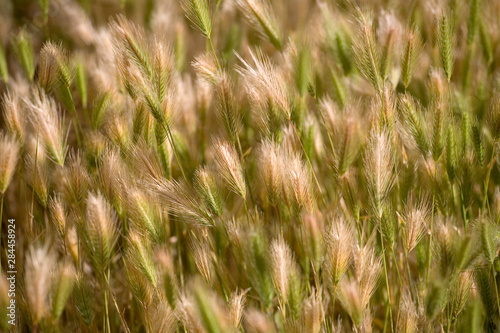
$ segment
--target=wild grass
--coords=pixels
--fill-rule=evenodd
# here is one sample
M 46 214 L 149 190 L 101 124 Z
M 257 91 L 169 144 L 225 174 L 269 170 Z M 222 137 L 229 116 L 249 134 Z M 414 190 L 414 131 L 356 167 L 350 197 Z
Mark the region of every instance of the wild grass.
M 500 171 L 499 167 L 500 107 L 498 1 L 462 0 L 369 1 L 325 0 L 200 0 L 16 1 L 0 0 L 0 332 L 314 332 L 497 332 L 500 328 Z M 16 327 L 8 323 L 9 286 L 8 275 L 8 219 L 16 219 Z

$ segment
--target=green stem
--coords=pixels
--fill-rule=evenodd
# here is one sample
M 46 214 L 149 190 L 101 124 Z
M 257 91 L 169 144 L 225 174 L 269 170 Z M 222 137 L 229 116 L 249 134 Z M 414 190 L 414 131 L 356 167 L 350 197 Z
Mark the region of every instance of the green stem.
M 382 253 L 384 270 L 386 285 L 386 287 L 388 291 L 388 301 L 387 305 L 389 309 L 389 313 L 390 321 L 391 332 L 395 332 L 393 330 L 393 318 L 391 302 L 391 293 L 389 284 L 387 267 L 385 255 L 385 246 L 382 234 L 383 233 L 379 232 L 382 248 Z
M 119 318 L 123 329 L 125 333 L 131 333 L 131 332 L 119 308 L 117 303 L 116 298 L 111 288 L 109 281 L 109 276 L 107 278 L 105 275 L 105 279 L 106 285 L 110 293 L 110 295 L 114 305 Z M 132 316 L 133 314 L 134 307 L 132 307 Z M 109 275 L 109 270 L 108 269 L 108 273 Z
M 31 202 L 30 215 L 31 213 L 30 220 L 30 232 L 32 233 L 34 232 L 33 228 L 34 216 L 34 203 L 35 197 L 34 199 L 35 193 L 34 187 L 32 190 Z M 35 178 L 37 174 L 38 162 L 38 148 L 39 144 L 38 139 L 38 134 L 36 140 L 35 159 L 34 172 Z
M 383 333 L 386 333 L 387 329 L 387 318 L 389 314 L 388 312 L 389 308 L 387 306 L 386 308 L 385 314 L 384 316 L 384 320 Z
M 106 330 L 107 326 L 108 311 L 107 302 L 107 292 L 105 289 L 103 292 L 103 300 L 105 307 L 105 312 L 103 316 L 103 332 L 105 333 L 109 332 Z
M 447 312 L 447 333 L 450 333 L 451 325 L 451 317 L 453 313 L 453 303 L 452 301 Z
M 4 193 L 1 193 L 0 196 L 0 248 L 2 248 L 2 239 L 1 235 L 2 235 L 3 219 L 3 209 L 4 197 Z M 1 262 L 3 253 L 0 253 L 0 272 L 2 269 Z
M 496 277 L 496 272 L 494 272 L 493 264 L 490 264 L 490 270 L 494 280 L 495 292 L 496 294 L 497 308 L 500 316 L 500 300 L 498 290 L 497 280 Z
M 407 277 L 409 285 L 410 293 L 413 301 L 414 299 L 413 289 L 412 282 L 411 273 L 409 261 L 409 256 L 408 252 L 405 247 L 404 251 L 405 253 L 406 264 L 407 272 Z
M 107 288 L 105 288 L 104 293 L 104 303 L 105 309 L 103 327 L 103 332 L 107 332 L 109 333 L 111 332 L 110 328 L 109 313 L 108 305 Z M 109 281 L 109 276 L 110 272 L 108 267 L 106 274 L 105 272 L 105 277 L 104 277 L 106 281 Z
M 336 295 L 337 285 L 334 285 L 333 289 L 332 298 L 332 303 L 331 301 L 332 308 L 331 312 L 333 320 L 334 318 L 335 320 L 334 316 L 335 312 L 334 314 L 335 309 Z
M 245 198 L 244 201 L 244 207 L 246 216 L 248 223 L 250 220 L 250 216 L 247 204 L 247 200 Z M 253 217 L 252 215 L 252 219 L 253 221 Z
M 488 162 L 488 167 L 486 176 L 484 184 L 484 194 L 482 202 L 482 209 L 481 213 L 484 214 L 487 205 L 488 199 L 488 189 L 491 172 L 495 163 L 496 139 L 493 141 L 492 154 L 489 164 Z
M 396 269 L 398 277 L 400 284 L 400 295 L 402 294 L 403 290 L 403 283 L 400 272 L 398 264 L 396 257 L 394 248 L 392 248 L 392 252 L 391 250 L 393 256 L 394 262 Z
M 167 137 L 171 145 L 174 155 L 182 174 L 185 181 L 188 182 L 187 178 L 184 171 L 182 164 L 178 155 L 177 148 L 175 144 L 175 141 L 169 126 L 163 124 L 165 131 L 166 129 Z
M 227 304 L 229 302 L 229 298 L 226 290 L 223 284 L 222 279 L 217 269 L 216 268 L 216 273 L 219 284 L 225 300 Z
M 210 37 L 208 37 L 209 44 L 210 46 L 218 67 L 219 71 L 221 71 L 221 67 L 219 62 L 218 59 L 215 49 L 212 42 L 212 38 Z
M 433 190 L 432 210 L 431 215 L 431 220 L 429 238 L 427 253 L 427 263 L 426 280 L 426 284 L 427 284 L 429 277 L 431 263 L 432 249 L 431 251 L 432 245 L 432 237 L 434 217 L 435 203 L 435 190 Z

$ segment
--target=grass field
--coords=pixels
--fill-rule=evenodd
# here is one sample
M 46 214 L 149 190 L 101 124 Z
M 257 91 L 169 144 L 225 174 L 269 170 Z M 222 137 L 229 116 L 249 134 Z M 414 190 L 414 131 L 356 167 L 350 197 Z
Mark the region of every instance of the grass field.
M 0 0 L 0 332 L 297 332 L 498 332 L 500 328 L 499 274 L 500 270 L 500 70 L 500 1 L 492 0 L 53 0 Z

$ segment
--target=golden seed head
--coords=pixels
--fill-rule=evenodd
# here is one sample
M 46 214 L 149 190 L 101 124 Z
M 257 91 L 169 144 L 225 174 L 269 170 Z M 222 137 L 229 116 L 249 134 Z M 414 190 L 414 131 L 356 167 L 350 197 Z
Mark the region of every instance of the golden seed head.
M 15 138 L 8 135 L 0 132 L 0 195 L 4 194 L 11 181 L 15 171 L 19 157 L 20 148 L 19 144 Z

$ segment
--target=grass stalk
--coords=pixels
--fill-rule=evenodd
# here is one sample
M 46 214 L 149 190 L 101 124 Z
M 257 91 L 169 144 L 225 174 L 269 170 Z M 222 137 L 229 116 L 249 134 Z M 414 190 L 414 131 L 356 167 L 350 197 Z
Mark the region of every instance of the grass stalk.
M 403 289 L 403 283 L 400 272 L 398 265 L 397 259 L 395 254 L 395 250 L 396 249 L 392 248 L 392 253 L 394 261 L 394 265 L 395 265 L 398 277 L 398 278 L 400 285 L 400 293 Z
M 177 149 L 174 138 L 171 131 L 170 126 L 163 124 L 165 130 L 167 134 L 167 137 L 174 153 L 175 158 L 180 169 L 183 177 L 186 182 L 188 182 L 185 172 L 180 159 L 178 155 Z
M 493 264 L 490 264 L 490 273 L 494 281 L 495 291 L 496 300 L 497 304 L 497 309 L 500 316 L 500 299 L 498 290 L 498 286 L 497 282 L 496 273 L 494 269 Z
M 496 161 L 496 155 L 495 157 L 496 147 L 496 140 L 494 140 L 493 143 L 491 157 L 490 161 L 487 166 L 487 171 L 484 183 L 484 193 L 482 201 L 482 215 L 484 215 L 485 214 L 488 201 L 488 190 L 491 173 Z
M 432 209 L 431 214 L 431 218 L 430 229 L 428 246 L 427 251 L 427 266 L 425 282 L 427 284 L 429 277 L 432 259 L 431 260 L 432 252 L 432 247 L 433 229 L 435 210 L 435 190 L 433 189 Z
M 382 256 L 383 260 L 384 274 L 386 284 L 387 292 L 388 290 L 388 295 L 387 306 L 389 310 L 389 315 L 391 332 L 393 333 L 394 332 L 393 323 L 393 318 L 391 300 L 392 299 L 390 287 L 389 282 L 387 266 L 385 255 L 385 244 L 383 238 L 382 231 L 381 233 L 379 229 L 380 238 L 382 249 Z
M 406 262 L 407 276 L 410 292 L 410 294 L 413 300 L 415 299 L 414 292 L 412 284 L 411 272 L 409 260 L 409 255 L 407 250 L 405 249 L 404 248 L 405 258 Z

